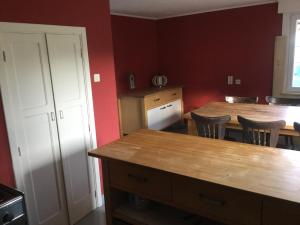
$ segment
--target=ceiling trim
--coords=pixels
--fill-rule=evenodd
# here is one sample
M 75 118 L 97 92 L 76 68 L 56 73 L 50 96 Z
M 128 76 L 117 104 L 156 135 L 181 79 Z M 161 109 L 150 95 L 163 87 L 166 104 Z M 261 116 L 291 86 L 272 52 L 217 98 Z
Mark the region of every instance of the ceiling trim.
M 143 19 L 154 20 L 158 20 L 158 18 L 152 17 L 139 16 L 133 15 L 122 13 L 111 12 L 110 15 L 117 16 L 121 16 L 135 18 Z
M 251 3 L 238 5 L 237 6 L 225 7 L 215 8 L 204 10 L 194 11 L 186 13 L 171 15 L 173 16 L 159 17 L 152 17 L 140 16 L 123 13 L 111 12 L 110 14 L 112 15 L 129 17 L 136 18 L 154 20 L 160 20 L 164 19 L 173 18 L 179 17 L 192 15 L 205 13 L 219 11 L 228 10 L 232 9 L 241 8 L 259 5 L 263 5 L 267 4 L 274 3 L 278 2 L 278 0 L 263 0 L 263 1 L 255 3 Z
M 237 6 L 225 7 L 215 8 L 206 10 L 202 10 L 186 13 L 178 14 L 170 16 L 164 17 L 160 17 L 155 19 L 161 20 L 159 19 L 165 19 L 177 17 L 186 16 L 192 15 L 205 13 L 219 11 L 234 9 L 238 8 L 251 7 L 249 6 L 263 5 L 277 2 L 277 0 L 267 0 L 257 3 L 242 4 Z

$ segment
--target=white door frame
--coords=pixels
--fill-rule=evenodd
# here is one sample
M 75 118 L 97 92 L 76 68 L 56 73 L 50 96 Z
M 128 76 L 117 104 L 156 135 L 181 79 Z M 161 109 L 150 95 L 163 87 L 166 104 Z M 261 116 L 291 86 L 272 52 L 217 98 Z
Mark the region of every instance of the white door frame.
M 97 147 L 97 143 L 96 134 L 94 113 L 92 92 L 88 52 L 86 33 L 85 27 L 75 27 L 67 26 L 47 25 L 31 24 L 21 23 L 16 23 L 0 22 L 0 33 L 36 33 L 59 34 L 68 34 L 79 35 L 81 40 L 82 55 L 83 61 L 85 80 L 86 93 L 88 106 L 88 112 L 90 128 L 90 134 L 92 142 L 91 146 L 93 149 Z M 5 119 L 7 122 L 7 128 L 10 148 L 14 172 L 17 188 L 23 190 L 24 185 L 23 182 L 22 173 L 19 162 L 20 159 L 15 135 L 13 131 L 13 128 L 8 126 L 8 124 L 13 124 L 12 111 L 11 107 L 10 102 L 5 100 L 9 96 L 2 96 L 3 104 L 5 115 Z M 93 174 L 93 178 L 97 197 L 96 201 L 96 205 L 99 207 L 103 204 L 102 200 L 100 180 L 99 164 L 98 159 L 94 159 Z M 5 88 L 5 86 L 1 86 L 0 91 Z M 3 72 L 0 67 L 0 80 L 2 71 Z M 2 92 L 3 95 L 8 92 Z M 0 46 L 0 51 L 2 49 L 1 44 Z

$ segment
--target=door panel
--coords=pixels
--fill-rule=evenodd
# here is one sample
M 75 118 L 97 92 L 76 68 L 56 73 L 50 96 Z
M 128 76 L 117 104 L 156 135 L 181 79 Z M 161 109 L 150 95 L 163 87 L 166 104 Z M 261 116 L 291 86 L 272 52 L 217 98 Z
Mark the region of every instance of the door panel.
M 42 67 L 43 63 L 42 55 L 42 51 L 41 47 L 39 43 L 28 43 L 25 45 L 21 42 L 16 42 L 11 47 L 11 53 L 13 54 L 16 79 L 23 109 L 28 109 L 46 105 L 47 103 L 47 97 L 45 85 L 45 72 Z M 33 67 L 31 65 L 40 65 Z
M 86 96 L 83 64 L 81 56 L 81 44 L 79 36 L 75 35 L 53 35 L 47 34 L 47 39 L 54 95 L 57 112 L 59 116 L 58 125 L 60 137 L 61 151 L 63 159 L 63 164 L 66 186 L 68 208 L 70 216 L 70 220 L 73 225 L 76 222 L 94 209 L 96 204 L 95 197 L 95 188 L 92 179 L 92 169 L 93 161 L 87 156 L 87 152 L 91 147 L 91 138 L 89 130 L 88 117 L 88 113 Z
M 82 61 L 81 57 L 81 53 L 80 40 L 78 36 L 72 35 L 53 35 L 47 34 L 47 38 L 49 53 L 51 72 L 54 88 L 55 102 L 58 104 L 64 104 L 65 102 L 69 102 L 80 101 L 85 98 L 84 87 L 84 81 Z
M 6 62 L 2 62 L 4 69 L 1 75 L 1 91 L 5 92 L 3 102 L 5 102 L 4 107 L 9 107 L 10 115 L 6 115 L 13 119 L 7 120 L 12 124 L 7 124 L 7 127 L 12 128 L 8 132 L 14 135 L 20 153 L 19 162 L 20 167 L 23 173 L 19 176 L 23 178 L 22 187 L 25 195 L 29 219 L 31 225 L 67 225 L 68 221 L 62 172 L 60 164 L 60 153 L 59 149 L 57 127 L 55 119 L 55 114 L 50 75 L 45 36 L 41 34 L 24 34 L 0 34 L 0 42 L 6 54 Z M 13 151 L 18 152 L 15 148 Z
M 83 90 L 81 90 L 84 86 L 80 85 L 82 84 L 83 76 L 82 63 L 80 55 L 80 46 L 77 42 L 73 42 L 66 44 L 65 41 L 68 42 L 68 40 L 62 41 L 57 41 L 58 38 L 69 39 L 62 35 L 47 35 L 49 48 L 51 68 L 51 71 L 54 82 L 55 90 L 55 101 L 61 103 L 79 100 L 85 96 L 81 96 Z M 73 36 L 66 36 L 69 37 L 73 40 Z
M 81 151 L 86 148 L 87 145 L 85 137 L 85 126 L 84 121 L 79 118 L 83 118 L 83 112 L 81 107 L 72 107 L 64 109 L 64 117 L 60 127 L 61 140 L 61 146 L 64 150 L 63 154 L 65 159 L 64 164 L 67 168 L 66 172 L 72 172 L 68 173 L 68 180 L 72 188 L 69 193 L 71 196 L 72 202 L 79 202 L 85 198 L 87 194 L 91 192 L 89 185 L 81 185 L 84 184 L 89 184 L 88 164 L 85 151 Z M 77 170 L 73 172 L 74 167 Z
M 56 180 L 58 175 L 55 168 L 55 158 L 51 151 L 48 151 L 49 146 L 54 147 L 55 145 L 52 138 L 51 126 L 48 126 L 51 122 L 48 114 L 33 115 L 26 118 L 24 122 L 24 127 L 26 131 L 25 136 L 27 142 L 27 146 L 30 151 L 30 155 L 28 158 L 29 168 L 30 174 L 28 174 L 31 179 L 25 179 L 26 186 L 32 186 L 33 190 L 33 198 L 37 206 L 36 211 L 39 224 L 43 224 L 59 211 L 61 207 L 58 190 L 56 186 Z M 36 140 L 38 136 L 38 141 Z

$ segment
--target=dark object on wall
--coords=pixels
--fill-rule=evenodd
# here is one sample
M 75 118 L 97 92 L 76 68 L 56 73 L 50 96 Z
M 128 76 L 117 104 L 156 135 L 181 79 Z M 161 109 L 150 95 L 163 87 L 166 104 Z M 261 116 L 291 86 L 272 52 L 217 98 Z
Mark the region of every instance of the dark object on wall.
M 152 82 L 155 87 L 159 87 L 160 88 L 166 86 L 166 85 L 168 81 L 167 77 L 163 75 L 156 75 L 158 76 L 154 76 L 152 79 Z
M 135 89 L 135 78 L 134 74 L 129 74 L 128 78 L 129 80 L 129 87 L 131 90 Z

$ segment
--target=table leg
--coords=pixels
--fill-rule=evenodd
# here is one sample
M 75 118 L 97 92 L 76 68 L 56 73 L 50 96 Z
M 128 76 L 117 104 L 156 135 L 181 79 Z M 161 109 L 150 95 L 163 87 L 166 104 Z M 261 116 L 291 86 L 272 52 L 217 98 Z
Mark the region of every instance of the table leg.
M 193 120 L 189 119 L 187 122 L 188 134 L 191 135 L 197 136 L 197 131 L 195 122 Z

